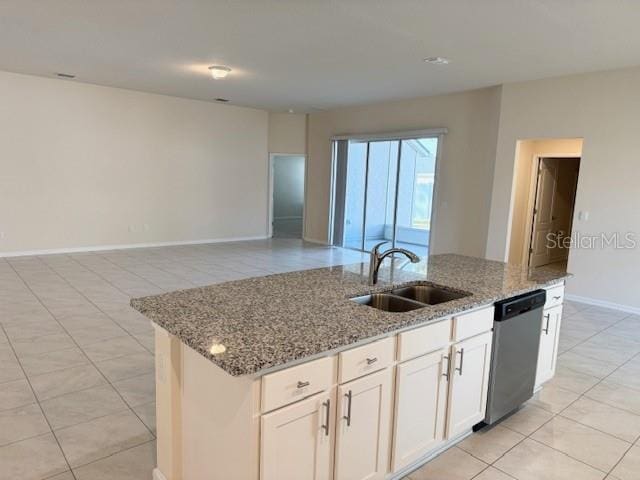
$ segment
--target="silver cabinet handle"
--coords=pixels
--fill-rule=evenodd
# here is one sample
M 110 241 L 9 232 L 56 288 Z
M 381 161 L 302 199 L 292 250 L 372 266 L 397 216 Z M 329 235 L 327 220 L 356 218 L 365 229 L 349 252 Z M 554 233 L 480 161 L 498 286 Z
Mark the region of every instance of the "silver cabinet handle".
M 352 392 L 350 389 L 345 395 L 345 396 L 348 400 L 347 407 L 347 415 L 342 418 L 346 420 L 347 426 L 350 426 L 351 420 L 352 397 Z
M 551 314 L 547 314 L 543 316 L 546 320 L 546 326 L 543 330 L 543 331 L 547 336 L 549 333 L 550 315 Z
M 461 376 L 463 372 L 463 371 L 464 349 L 465 348 L 461 348 L 460 351 L 456 352 L 460 354 L 460 366 L 455 368 L 459 373 Z
M 558 300 L 562 298 L 561 296 L 554 296 L 553 298 L 554 300 Z
M 297 388 L 300 389 L 306 387 L 310 385 L 310 382 L 306 381 L 305 382 L 301 381 L 298 381 L 297 384 Z
M 328 436 L 329 434 L 330 411 L 330 399 L 327 399 L 327 401 L 322 403 L 323 407 L 326 407 L 325 422 L 321 427 L 325 432 L 325 435 Z
M 448 382 L 449 378 L 450 361 L 450 357 L 448 355 L 444 355 L 443 357 L 443 361 L 446 360 L 446 368 L 443 374 L 441 375 L 444 376 L 447 380 Z
M 377 357 L 372 357 L 374 358 L 366 358 L 366 361 L 367 365 L 371 365 L 379 360 L 378 359 Z

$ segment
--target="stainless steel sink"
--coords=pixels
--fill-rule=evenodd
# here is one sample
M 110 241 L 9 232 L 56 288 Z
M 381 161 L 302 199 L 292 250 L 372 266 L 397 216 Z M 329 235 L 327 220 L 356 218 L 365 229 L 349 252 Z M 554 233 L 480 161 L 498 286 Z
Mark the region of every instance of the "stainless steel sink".
M 391 294 L 425 304 L 430 305 L 434 305 L 470 296 L 471 294 L 464 292 L 455 291 L 431 285 L 415 285 L 411 286 L 395 289 L 390 292 Z
M 404 312 L 426 307 L 426 305 L 401 297 L 387 293 L 378 293 L 352 298 L 351 300 L 360 304 L 388 312 Z

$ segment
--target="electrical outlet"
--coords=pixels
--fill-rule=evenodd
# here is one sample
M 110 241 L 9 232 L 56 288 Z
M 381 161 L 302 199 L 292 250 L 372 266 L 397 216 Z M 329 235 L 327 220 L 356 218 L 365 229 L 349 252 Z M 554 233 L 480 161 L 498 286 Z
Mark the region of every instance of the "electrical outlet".
M 0 240 L 3 240 L 5 237 L 5 232 L 0 232 Z
M 129 225 L 128 229 L 130 233 L 131 232 L 135 232 L 136 230 L 136 229 L 135 225 Z
M 144 231 L 149 231 L 149 226 L 146 222 L 143 226 Z

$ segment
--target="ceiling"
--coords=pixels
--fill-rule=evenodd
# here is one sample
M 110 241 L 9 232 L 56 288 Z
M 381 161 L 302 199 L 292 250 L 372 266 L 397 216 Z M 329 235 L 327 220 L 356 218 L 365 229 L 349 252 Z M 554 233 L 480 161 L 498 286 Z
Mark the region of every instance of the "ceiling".
M 273 110 L 306 112 L 342 106 L 452 92 L 509 82 L 640 65 L 640 2 L 631 0 L 209 0 L 0 0 L 0 70 L 54 77 L 56 72 L 76 74 L 77 81 L 211 101 L 218 97 L 229 98 L 230 103 Z M 226 64 L 234 70 L 226 80 L 213 81 L 206 70 L 211 64 Z M 424 57 L 441 56 L 451 59 L 450 66 L 426 64 Z

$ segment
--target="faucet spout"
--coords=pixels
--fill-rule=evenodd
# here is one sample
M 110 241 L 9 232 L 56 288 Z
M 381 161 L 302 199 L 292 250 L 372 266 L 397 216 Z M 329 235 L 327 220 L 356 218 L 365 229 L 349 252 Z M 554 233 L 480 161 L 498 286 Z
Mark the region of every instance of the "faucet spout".
M 389 256 L 398 253 L 404 255 L 413 263 L 417 263 L 421 260 L 416 254 L 408 250 L 400 248 L 392 248 L 387 250 L 382 253 L 378 252 L 380 247 L 387 242 L 381 242 L 372 249 L 370 258 L 369 279 L 369 284 L 374 286 L 377 282 L 379 269 L 383 260 Z

